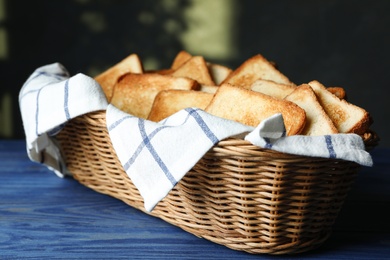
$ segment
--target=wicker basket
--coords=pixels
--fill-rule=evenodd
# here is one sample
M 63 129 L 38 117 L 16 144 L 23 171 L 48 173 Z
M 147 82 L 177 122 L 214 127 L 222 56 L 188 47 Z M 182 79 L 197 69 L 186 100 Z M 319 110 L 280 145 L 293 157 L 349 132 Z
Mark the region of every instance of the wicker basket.
M 246 141 L 235 139 L 228 139 L 220 142 L 212 148 L 156 207 L 150 214 L 160 218 L 195 235 L 236 250 L 241 250 L 257 254 L 284 254 L 304 252 L 320 246 L 329 236 L 333 225 L 359 168 L 356 163 L 340 160 L 295 156 L 257 147 Z M 68 169 L 80 183 L 98 192 L 112 196 L 144 212 L 143 200 L 138 191 L 123 169 L 114 151 L 106 128 L 105 111 L 98 111 L 72 119 L 56 137 L 62 147 Z M 364 136 L 369 149 L 377 144 L 370 133 Z

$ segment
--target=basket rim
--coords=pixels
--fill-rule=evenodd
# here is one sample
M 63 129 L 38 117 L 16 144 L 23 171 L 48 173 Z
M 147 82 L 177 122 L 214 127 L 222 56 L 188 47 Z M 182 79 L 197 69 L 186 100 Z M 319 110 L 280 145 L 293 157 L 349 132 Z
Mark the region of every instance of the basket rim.
M 241 138 L 235 137 L 228 137 L 228 138 L 221 140 L 212 147 L 219 146 L 248 146 L 245 148 L 250 149 L 257 150 L 259 149 L 266 150 L 281 154 L 287 154 L 289 153 L 280 152 L 270 149 L 254 145 L 248 141 Z M 369 152 L 379 144 L 380 138 L 376 131 L 372 130 L 373 129 L 368 129 L 365 133 L 359 135 L 362 139 L 364 143 L 367 152 Z M 97 119 L 106 120 L 106 110 L 100 110 L 91 112 L 79 116 L 77 117 L 82 117 L 89 122 L 88 118 L 93 119 L 91 120 Z M 290 154 L 288 155 L 301 156 L 303 155 Z M 309 157 L 308 155 L 303 157 Z M 341 132 L 337 134 L 342 134 Z M 311 157 L 312 158 L 315 156 Z M 328 158 L 323 158 L 326 159 Z

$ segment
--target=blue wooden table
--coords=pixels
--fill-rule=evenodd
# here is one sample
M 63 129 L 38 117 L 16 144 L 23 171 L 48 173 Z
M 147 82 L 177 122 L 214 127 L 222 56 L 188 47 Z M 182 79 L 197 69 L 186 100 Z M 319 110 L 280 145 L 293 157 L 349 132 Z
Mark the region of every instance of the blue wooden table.
M 390 259 L 390 149 L 376 148 L 372 153 L 376 165 L 372 168 L 362 168 L 335 225 L 333 234 L 323 246 L 316 250 L 304 254 L 283 256 L 253 255 L 243 252 L 235 251 L 194 236 L 157 218 L 150 216 L 130 207 L 118 200 L 98 193 L 83 186 L 71 178 L 61 179 L 41 165 L 30 161 L 26 154 L 24 141 L 0 141 L 0 259 L 74 259 L 78 258 L 91 259 L 223 259 Z

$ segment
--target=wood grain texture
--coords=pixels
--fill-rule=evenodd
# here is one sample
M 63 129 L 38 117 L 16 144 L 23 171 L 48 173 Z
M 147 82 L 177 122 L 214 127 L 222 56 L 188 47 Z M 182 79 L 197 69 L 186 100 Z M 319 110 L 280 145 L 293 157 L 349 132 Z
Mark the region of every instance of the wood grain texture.
M 31 162 L 26 154 L 24 141 L 0 141 L 0 259 L 15 259 L 28 258 L 73 259 L 77 258 L 98 259 L 268 259 L 280 259 L 280 257 L 263 255 L 252 255 L 243 252 L 235 251 L 194 236 L 157 218 L 145 214 L 111 197 L 94 192 L 70 178 L 61 179 L 41 165 Z M 372 152 L 375 164 L 374 168 L 362 168 L 337 221 L 332 236 L 321 248 L 298 256 L 286 256 L 282 259 L 388 259 L 390 255 L 390 215 L 387 211 L 390 205 L 390 174 L 389 149 L 378 148 Z

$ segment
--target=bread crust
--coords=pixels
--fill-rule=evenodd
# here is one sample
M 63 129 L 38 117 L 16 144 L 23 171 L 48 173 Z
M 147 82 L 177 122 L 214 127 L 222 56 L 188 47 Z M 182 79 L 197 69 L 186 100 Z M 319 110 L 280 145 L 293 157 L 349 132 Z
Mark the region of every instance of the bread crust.
M 295 86 L 277 83 L 273 81 L 261 79 L 258 79 L 252 84 L 250 89 L 254 91 L 259 92 L 278 98 L 282 99 L 293 92 L 296 88 Z
M 207 64 L 205 60 L 202 56 L 194 56 L 185 62 L 171 74 L 172 76 L 179 77 L 187 77 L 196 80 L 199 84 L 210 85 L 215 85 L 215 84 L 209 72 L 209 70 Z
M 232 72 L 233 70 L 225 66 L 219 64 L 209 63 L 208 64 L 208 68 L 211 76 L 216 85 L 220 85 Z
M 306 123 L 301 135 L 317 136 L 322 135 L 335 134 L 339 132 L 319 102 L 312 88 L 307 84 L 302 84 L 295 89 L 292 93 L 288 95 L 285 99 L 293 102 L 305 110 L 306 114 Z
M 344 88 L 340 87 L 327 87 L 327 90 L 338 97 L 338 98 L 347 100 L 346 92 L 345 92 Z
M 205 92 L 190 90 L 180 90 L 172 89 L 170 90 L 164 90 L 159 92 L 156 97 L 153 103 L 148 119 L 149 120 L 156 122 L 160 121 L 185 108 L 194 107 L 199 108 L 204 110 L 208 105 L 213 98 L 213 94 Z
M 364 109 L 350 103 L 343 99 L 339 98 L 330 92 L 318 81 L 315 80 L 308 83 L 313 89 L 320 103 L 340 133 L 350 133 L 363 134 L 367 131 L 369 127 L 371 122 L 369 113 Z
M 192 55 L 189 53 L 183 50 L 176 55 L 172 64 L 171 67 L 172 70 L 175 70 L 181 66 L 187 61 L 192 58 Z
M 107 98 L 108 102 L 110 102 L 113 94 L 115 85 L 122 76 L 128 73 L 143 73 L 144 69 L 141 60 L 137 54 L 131 54 L 121 61 L 103 72 L 95 77 L 95 79 L 101 86 Z
M 305 125 L 306 119 L 305 111 L 297 105 L 289 101 L 275 98 L 264 94 L 228 84 L 224 84 L 219 87 L 210 104 L 205 110 L 213 115 L 239 122 L 243 124 L 255 127 L 263 120 L 277 113 L 281 113 L 285 123 L 287 135 L 293 135 L 301 133 Z
M 221 84 L 227 83 L 236 86 L 238 86 L 249 89 L 254 82 L 259 79 L 271 80 L 277 83 L 289 85 L 296 85 L 289 80 L 286 76 L 276 69 L 274 65 L 262 56 L 263 55 L 258 54 L 248 59 L 243 63 L 226 78 Z
M 178 89 L 191 90 L 199 88 L 197 81 L 188 78 L 172 77 L 174 76 L 155 74 L 151 73 L 145 74 L 133 74 L 131 73 L 126 75 L 117 83 L 111 102 L 116 107 L 128 113 L 141 118 L 147 118 L 149 114 L 155 98 L 160 91 L 168 89 Z

